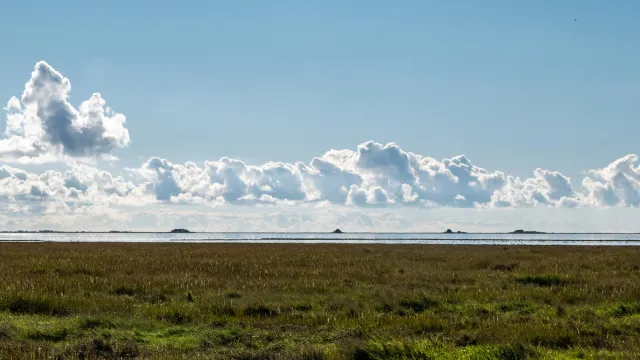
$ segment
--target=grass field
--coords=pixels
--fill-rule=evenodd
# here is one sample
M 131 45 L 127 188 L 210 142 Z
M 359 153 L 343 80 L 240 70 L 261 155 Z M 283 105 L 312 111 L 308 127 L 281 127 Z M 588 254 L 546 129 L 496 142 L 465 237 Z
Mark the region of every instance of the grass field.
M 183 359 L 475 359 L 634 358 L 640 350 L 640 249 L 626 248 L 376 245 L 138 244 L 107 244 L 1 243 L 0 248 L 0 359 L 94 359 L 98 358 Z

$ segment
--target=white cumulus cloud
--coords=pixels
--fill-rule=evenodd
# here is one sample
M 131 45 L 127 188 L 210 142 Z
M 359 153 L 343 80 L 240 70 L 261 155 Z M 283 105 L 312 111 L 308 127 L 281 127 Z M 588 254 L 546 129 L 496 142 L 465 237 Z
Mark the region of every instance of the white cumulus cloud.
M 640 204 L 640 165 L 636 165 L 638 161 L 638 155 L 634 154 L 633 153 L 616 160 L 603 168 L 588 171 L 582 183 L 587 192 L 587 200 L 591 205 L 598 206 L 614 206 L 619 205 L 631 207 L 638 207 Z
M 600 169 L 588 170 L 577 189 L 568 177 L 557 171 L 536 168 L 529 178 L 514 177 L 497 170 L 487 170 L 474 164 L 465 156 L 461 155 L 440 160 L 405 151 L 393 142 L 385 145 L 367 141 L 353 150 L 331 150 L 307 163 L 269 162 L 257 165 L 250 165 L 238 159 L 224 158 L 199 164 L 193 162 L 175 163 L 167 159 L 152 157 L 137 168 L 123 170 L 124 177 L 83 164 L 73 163 L 67 171 L 48 171 L 38 174 L 5 165 L 0 166 L 0 201 L 19 203 L 63 203 L 71 210 L 97 204 L 104 206 L 117 205 L 186 204 L 216 207 L 221 206 L 288 205 L 337 206 L 372 208 L 494 208 L 517 207 L 637 207 L 640 203 L 640 168 L 637 155 L 627 155 Z
M 108 157 L 114 149 L 128 146 L 130 142 L 129 132 L 125 126 L 126 119 L 123 114 L 113 112 L 99 93 L 94 93 L 91 98 L 81 103 L 77 109 L 72 106 L 68 99 L 71 88 L 70 81 L 44 61 L 40 61 L 35 66 L 30 79 L 25 85 L 21 98 L 14 97 L 10 98 L 5 108 L 6 116 L 6 127 L 4 133 L 4 138 L 0 139 L 0 160 L 5 162 L 36 163 L 52 162 L 62 159 Z

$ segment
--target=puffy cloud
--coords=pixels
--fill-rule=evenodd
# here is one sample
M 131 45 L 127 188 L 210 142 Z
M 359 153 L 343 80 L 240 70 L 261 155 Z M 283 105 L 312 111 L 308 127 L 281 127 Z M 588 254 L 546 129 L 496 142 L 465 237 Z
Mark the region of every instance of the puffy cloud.
M 362 188 L 355 185 L 351 185 L 347 197 L 346 204 L 351 204 L 361 206 L 382 206 L 395 202 L 387 196 L 387 192 L 383 188 L 379 186 L 375 186 L 368 188 Z
M 149 182 L 146 186 L 158 200 L 168 200 L 183 194 L 190 194 L 185 199 L 203 199 L 215 203 L 250 204 L 259 202 L 268 203 L 276 203 L 282 201 L 302 201 L 309 200 L 306 187 L 299 165 L 271 162 L 258 166 L 249 166 L 241 161 L 227 158 L 223 158 L 218 161 L 207 161 L 202 169 L 194 163 L 188 162 L 183 165 L 173 163 L 165 159 L 152 158 L 140 168 L 132 170 L 135 175 Z
M 491 204 L 498 207 L 547 205 L 561 207 L 574 207 L 579 205 L 581 196 L 574 191 L 569 178 L 556 171 L 543 170 L 538 168 L 534 172 L 534 177 L 522 180 L 516 177 L 507 176 L 505 186 L 498 190 L 492 195 Z
M 38 174 L 32 173 L 6 165 L 0 166 L 0 203 L 14 205 L 14 210 L 19 209 L 23 212 L 36 214 L 47 211 L 60 212 L 74 212 L 84 207 L 133 205 L 148 204 L 153 201 L 146 193 L 144 184 L 135 185 L 119 176 L 114 177 L 111 173 L 84 165 L 74 164 L 69 170 L 62 172 L 51 170 Z
M 633 154 L 629 154 L 611 163 L 604 168 L 587 171 L 587 176 L 583 179 L 582 184 L 588 193 L 587 202 L 596 206 L 611 206 L 620 205 L 634 207 L 640 206 L 640 165 L 635 165 L 638 161 L 638 155 Z
M 207 203 L 213 205 L 232 204 L 324 203 L 368 207 L 406 206 L 417 207 L 501 207 L 524 206 L 574 207 L 586 204 L 586 195 L 575 192 L 569 178 L 558 172 L 541 169 L 534 170 L 533 177 L 524 179 L 508 176 L 499 171 L 489 171 L 473 164 L 468 158 L 462 155 L 440 161 L 432 158 L 405 151 L 393 143 L 384 145 L 370 141 L 360 145 L 354 150 L 331 150 L 307 164 L 301 163 L 292 164 L 271 162 L 256 166 L 249 165 L 239 160 L 224 158 L 217 161 L 206 161 L 203 168 L 193 163 L 175 164 L 166 159 L 152 158 L 141 167 L 131 171 L 146 182 L 146 188 L 158 201 L 181 200 L 178 202 Z
M 312 228 L 308 217 L 291 215 L 299 211 L 332 212 L 343 211 L 345 217 L 338 221 L 354 229 L 370 229 L 379 226 L 402 227 L 403 218 L 397 212 L 419 208 L 439 209 L 460 208 L 481 208 L 488 212 L 490 208 L 562 208 L 637 207 L 640 202 L 640 168 L 637 155 L 626 155 L 603 168 L 588 171 L 577 189 L 573 185 L 570 178 L 556 171 L 535 168 L 530 178 L 521 178 L 480 168 L 463 155 L 440 160 L 405 151 L 393 143 L 384 145 L 369 141 L 353 150 L 331 150 L 307 163 L 270 162 L 258 165 L 250 165 L 240 160 L 227 158 L 197 164 L 192 162 L 180 164 L 156 157 L 151 158 L 135 169 L 125 169 L 121 175 L 82 164 L 71 163 L 65 171 L 50 170 L 37 173 L 6 165 L 0 167 L 0 223 L 20 225 L 18 218 L 26 216 L 47 217 L 84 216 L 90 218 L 102 214 L 111 218 L 110 226 L 123 219 L 123 214 L 162 211 L 168 212 L 194 208 L 200 209 L 188 215 L 188 222 L 204 226 L 197 215 L 220 209 L 249 209 L 260 205 L 260 212 L 275 209 L 271 216 L 259 220 L 236 218 L 233 230 L 264 225 L 270 220 L 279 228 L 294 231 Z M 366 215 L 393 208 L 393 212 L 378 218 Z M 217 217 L 217 230 L 223 217 Z M 165 217 L 156 221 L 172 221 Z M 282 212 L 291 213 L 283 218 Z
M 125 126 L 126 119 L 123 114 L 113 112 L 99 93 L 94 93 L 89 100 L 83 101 L 76 110 L 68 101 L 71 85 L 70 81 L 44 61 L 40 61 L 35 66 L 30 79 L 25 85 L 21 98 L 12 97 L 5 108 L 6 118 L 5 138 L 0 140 L 0 160 L 27 163 L 39 163 L 50 162 L 62 159 L 79 158 L 109 157 L 113 149 L 129 146 L 130 141 L 129 133 Z

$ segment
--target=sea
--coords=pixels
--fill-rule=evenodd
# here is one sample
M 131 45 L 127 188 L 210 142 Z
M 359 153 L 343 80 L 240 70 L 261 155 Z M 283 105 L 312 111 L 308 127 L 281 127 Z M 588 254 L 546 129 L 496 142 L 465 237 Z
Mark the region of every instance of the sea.
M 636 233 L 473 233 L 341 233 L 297 233 L 233 232 L 153 233 L 51 233 L 43 232 L 33 233 L 22 232 L 18 233 L 0 233 L 0 242 L 112 242 L 135 243 L 272 243 L 287 244 L 291 243 L 310 244 L 426 244 L 469 245 L 548 245 L 565 246 L 569 245 L 580 246 L 640 246 L 640 234 Z

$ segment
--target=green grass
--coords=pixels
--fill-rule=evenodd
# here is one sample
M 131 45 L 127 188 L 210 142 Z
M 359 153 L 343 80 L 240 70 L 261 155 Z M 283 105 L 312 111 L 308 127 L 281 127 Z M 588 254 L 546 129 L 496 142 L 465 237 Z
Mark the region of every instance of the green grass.
M 640 249 L 624 248 L 374 245 L 133 244 L 4 244 L 0 244 L 0 359 L 288 359 L 292 360 L 425 359 L 633 359 L 640 350 Z

